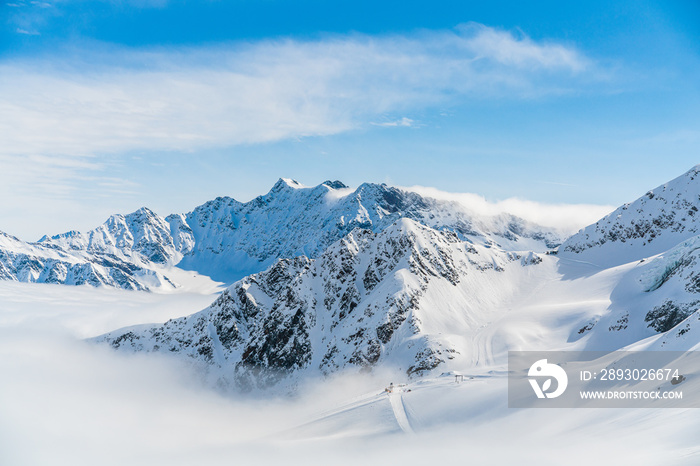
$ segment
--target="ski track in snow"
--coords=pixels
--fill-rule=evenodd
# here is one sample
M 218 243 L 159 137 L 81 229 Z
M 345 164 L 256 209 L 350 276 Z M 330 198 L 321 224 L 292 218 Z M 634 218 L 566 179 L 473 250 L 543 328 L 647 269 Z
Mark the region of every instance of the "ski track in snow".
M 399 393 L 388 393 L 389 399 L 394 415 L 399 426 L 403 432 L 409 434 L 415 433 L 409 421 L 403 400 L 402 395 L 399 391 Z

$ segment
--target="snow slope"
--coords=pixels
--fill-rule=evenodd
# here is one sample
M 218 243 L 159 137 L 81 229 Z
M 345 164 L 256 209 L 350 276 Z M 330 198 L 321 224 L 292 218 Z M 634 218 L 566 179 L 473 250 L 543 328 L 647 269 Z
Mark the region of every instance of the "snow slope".
M 567 239 L 559 248 L 559 252 L 562 257 L 591 262 L 604 267 L 616 266 L 655 255 L 670 249 L 685 240 L 700 233 L 700 164 L 682 175 L 652 190 L 633 202 L 623 205 L 596 223 L 585 228 Z
M 582 335 L 589 335 L 588 348 L 602 350 L 618 348 L 622 345 L 632 345 L 639 348 L 693 350 L 699 348 L 698 327 L 700 300 L 700 220 L 697 215 L 700 204 L 700 164 L 673 180 L 653 190 L 631 203 L 625 204 L 606 217 L 569 238 L 560 246 L 558 256 L 561 260 L 592 264 L 593 268 L 606 268 L 610 270 L 627 270 L 617 280 L 610 296 L 611 303 L 607 313 L 594 317 L 580 329 Z
M 625 268 L 629 270 L 618 283 L 611 294 L 611 312 L 597 323 L 598 335 L 588 343 L 593 348 L 608 349 L 600 337 L 606 333 L 616 334 L 615 343 L 632 345 L 654 335 L 659 334 L 659 342 L 652 344 L 649 349 L 670 349 L 682 351 L 696 350 L 700 348 L 700 338 L 698 338 L 698 326 L 700 302 L 700 236 L 696 236 L 653 258 L 638 263 L 628 264 Z M 604 338 L 610 339 L 609 335 Z
M 504 401 L 507 397 L 507 375 L 505 371 L 473 371 L 465 373 L 465 380 L 458 384 L 450 373 L 406 383 L 398 393 L 388 394 L 378 389 L 338 404 L 336 408 L 318 413 L 312 419 L 284 433 L 290 444 L 331 442 L 335 445 L 362 444 L 374 459 L 379 445 L 388 443 L 387 450 L 393 453 L 373 463 L 380 464 L 389 460 L 401 464 L 420 464 L 463 461 L 481 464 L 516 464 L 524 458 L 537 458 L 537 464 L 550 465 L 628 464 L 645 465 L 666 464 L 695 465 L 700 458 L 700 452 L 691 432 L 695 432 L 700 424 L 693 409 L 672 408 L 660 409 L 509 409 Z M 698 380 L 695 374 L 693 386 L 687 385 L 685 390 L 696 390 Z

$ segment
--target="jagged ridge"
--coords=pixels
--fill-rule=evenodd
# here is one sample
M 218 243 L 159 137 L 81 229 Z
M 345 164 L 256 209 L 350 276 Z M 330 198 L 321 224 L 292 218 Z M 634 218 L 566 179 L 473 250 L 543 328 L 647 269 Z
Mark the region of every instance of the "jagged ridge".
M 167 268 L 176 265 L 228 283 L 265 269 L 278 259 L 303 255 L 315 259 L 330 245 L 357 227 L 379 232 L 401 218 L 408 218 L 430 227 L 449 230 L 474 243 L 516 250 L 543 250 L 557 246 L 560 240 L 554 232 L 507 214 L 491 217 L 477 217 L 456 203 L 435 200 L 389 186 L 365 183 L 353 191 L 338 181 L 328 181 L 310 189 L 292 180 L 280 179 L 267 194 L 244 204 L 226 196 L 204 203 L 188 214 L 174 214 L 164 219 L 145 207 L 129 215 L 113 215 L 101 226 L 84 234 L 74 231 L 42 239 L 32 244 L 12 243 L 3 248 L 5 278 L 26 281 L 51 281 L 56 283 L 105 285 L 134 289 L 176 285 L 167 275 Z M 57 254 L 69 262 L 80 262 L 87 272 L 71 272 L 65 263 L 57 265 L 51 259 Z M 32 254 L 24 259 L 9 259 L 15 255 L 14 249 L 32 249 Z M 32 273 L 22 273 L 24 265 L 16 266 L 23 261 L 31 264 Z M 73 278 L 81 273 L 90 275 L 90 279 Z

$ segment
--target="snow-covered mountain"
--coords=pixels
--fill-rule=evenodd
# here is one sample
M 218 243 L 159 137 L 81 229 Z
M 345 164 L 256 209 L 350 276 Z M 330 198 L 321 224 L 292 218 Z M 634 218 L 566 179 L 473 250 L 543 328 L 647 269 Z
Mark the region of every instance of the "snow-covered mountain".
M 157 351 L 182 356 L 199 364 L 219 383 L 247 390 L 276 386 L 289 389 L 303 377 L 325 376 L 341 371 L 361 371 L 383 366 L 413 376 L 494 363 L 510 349 L 614 350 L 626 347 L 692 349 L 700 345 L 700 240 L 696 215 L 700 201 L 700 166 L 621 208 L 566 240 L 553 255 L 559 240 L 554 232 L 510 215 L 477 216 L 462 205 L 383 185 L 365 184 L 352 190 L 336 180 L 307 188 L 292 180 L 280 179 L 269 193 L 245 203 L 219 197 L 187 213 L 161 217 L 146 208 L 125 216 L 115 215 L 93 231 L 46 237 L 31 245 L 5 234 L 0 235 L 0 276 L 12 280 L 113 286 L 130 289 L 174 288 L 184 269 L 233 283 L 208 308 L 187 317 L 118 330 L 97 338 L 121 351 Z
M 648 192 L 643 196 L 631 203 L 625 204 L 594 224 L 585 228 L 566 240 L 559 250 L 561 256 L 590 262 L 605 267 L 619 265 L 644 258 L 667 251 L 683 241 L 700 233 L 700 164 L 679 177 Z
M 589 349 L 614 349 L 644 341 L 657 349 L 691 349 L 700 345 L 700 227 L 700 165 L 671 181 L 652 190 L 633 202 L 623 205 L 604 218 L 573 235 L 559 247 L 559 259 L 586 262 L 598 268 L 626 270 L 617 283 L 610 296 L 611 304 L 607 312 L 595 317 L 580 330 L 582 335 L 590 333 L 588 344 Z
M 610 305 L 606 312 L 594 319 L 580 330 L 581 334 L 591 333 L 587 342 L 587 348 L 594 350 L 616 349 L 628 345 L 647 347 L 654 349 L 672 349 L 685 351 L 700 347 L 700 269 L 700 236 L 695 236 L 658 255 L 614 268 L 623 272 L 610 295 Z
M 1 277 L 13 280 L 76 284 L 104 285 L 130 289 L 171 288 L 179 285 L 169 271 L 174 267 L 194 271 L 220 281 L 230 283 L 247 275 L 264 270 L 280 258 L 290 258 L 302 255 L 312 258 L 319 256 L 330 245 L 358 227 L 380 232 L 401 218 L 409 218 L 429 227 L 454 231 L 460 238 L 487 246 L 495 245 L 507 250 L 546 250 L 557 246 L 563 240 L 553 231 L 508 214 L 487 217 L 475 215 L 460 204 L 432 199 L 385 185 L 364 184 L 354 190 L 337 181 L 328 181 L 310 189 L 292 180 L 280 179 L 268 193 L 245 203 L 224 197 L 205 203 L 186 214 L 174 214 L 164 218 L 144 207 L 128 215 L 113 215 L 103 225 L 86 233 L 72 232 L 40 239 L 37 243 L 23 243 L 15 238 L 0 245 L 0 266 L 7 270 Z M 74 273 L 68 264 L 81 264 Z
M 315 259 L 302 256 L 290 259 L 278 259 L 268 270 L 243 278 L 228 289 L 208 308 L 192 316 L 171 320 L 162 325 L 147 325 L 113 332 L 97 339 L 123 351 L 159 351 L 182 354 L 209 364 L 225 380 L 243 389 L 268 387 L 299 373 L 328 374 L 350 367 L 360 370 L 383 364 L 411 375 L 421 375 L 461 355 L 470 356 L 471 348 L 465 337 L 486 323 L 501 304 L 509 299 L 528 273 L 527 269 L 542 263 L 542 257 L 532 252 L 520 254 L 461 240 L 455 232 L 437 230 L 403 217 L 377 233 L 369 229 L 356 228 L 334 243 Z
M 393 224 L 398 218 L 409 218 L 429 227 L 454 231 L 461 237 L 480 244 L 498 244 L 507 249 L 534 249 L 543 251 L 557 246 L 562 240 L 552 230 L 535 225 L 517 217 L 505 214 L 491 217 L 481 217 L 470 212 L 460 204 L 423 197 L 418 194 L 381 184 L 363 184 L 353 191 L 338 181 L 328 181 L 308 189 L 292 179 L 280 179 L 269 192 L 244 204 L 230 198 L 218 198 L 198 207 L 188 214 L 168 216 L 173 232 L 178 232 L 183 241 L 192 246 L 180 263 L 181 267 L 198 271 L 219 280 L 228 282 L 265 269 L 279 258 L 289 258 L 303 255 L 312 258 L 317 257 L 329 246 L 356 228 L 363 228 L 378 232 Z
M 190 234 L 192 247 L 183 258 L 227 257 L 231 251 L 270 267 L 233 283 L 210 307 L 193 315 L 158 324 L 121 329 L 96 338 L 120 351 L 158 351 L 183 356 L 199 363 L 220 383 L 248 390 L 273 386 L 291 387 L 303 376 L 324 376 L 340 371 L 359 371 L 382 367 L 398 370 L 411 377 L 494 363 L 511 349 L 615 350 L 625 348 L 665 348 L 690 350 L 700 348 L 700 236 L 695 236 L 699 167 L 618 210 L 570 238 L 552 255 L 549 233 L 504 216 L 488 219 L 473 217 L 459 208 L 381 185 L 364 185 L 353 192 L 334 182 L 307 189 L 282 179 L 269 194 L 245 204 L 221 198 L 169 222 Z M 267 231 L 266 241 L 252 241 Z M 211 239 L 225 236 L 227 243 Z
M 175 265 L 182 257 L 182 249 L 188 252 L 187 245 L 179 242 L 175 244 L 169 223 L 149 209 L 144 207 L 128 215 L 113 215 L 101 226 L 84 234 L 74 231 L 50 237 L 45 236 L 36 244 L 62 251 L 79 251 L 96 254 L 106 254 L 137 262 L 149 263 L 164 265 Z
M 151 287 L 173 287 L 173 283 L 161 273 L 108 252 L 95 252 L 88 254 L 78 251 L 68 251 L 52 245 L 45 245 L 41 242 L 32 244 L 26 243 L 13 236 L 0 232 L 0 279 L 27 282 L 49 283 L 75 285 L 107 286 L 135 290 L 145 290 Z

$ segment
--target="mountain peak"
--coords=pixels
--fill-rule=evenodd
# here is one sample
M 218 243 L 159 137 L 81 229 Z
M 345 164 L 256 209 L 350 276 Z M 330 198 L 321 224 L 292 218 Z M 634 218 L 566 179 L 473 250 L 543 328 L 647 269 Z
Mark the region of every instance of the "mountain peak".
M 287 178 L 279 178 L 278 180 L 272 188 L 270 192 L 278 192 L 287 189 L 296 189 L 305 188 L 305 186 L 293 179 Z
M 138 209 L 131 214 L 129 215 L 139 215 L 154 216 L 157 214 L 156 213 L 152 211 L 152 210 L 145 206 L 142 206 L 142 207 Z
M 337 180 L 333 181 L 327 180 L 322 183 L 322 185 L 328 186 L 329 188 L 336 189 L 345 189 L 349 187 L 342 182 Z
M 57 240 L 74 238 L 79 236 L 82 234 L 76 230 L 70 230 L 70 231 L 63 233 L 55 235 L 45 235 L 41 237 L 38 241 L 38 243 L 50 242 L 52 240 Z
M 678 177 L 651 190 L 633 202 L 624 204 L 611 213 L 594 224 L 588 226 L 571 237 L 559 249 L 565 256 L 574 255 L 601 266 L 613 266 L 642 259 L 662 252 L 687 239 L 700 233 L 700 212 L 697 205 L 700 194 L 700 164 Z

